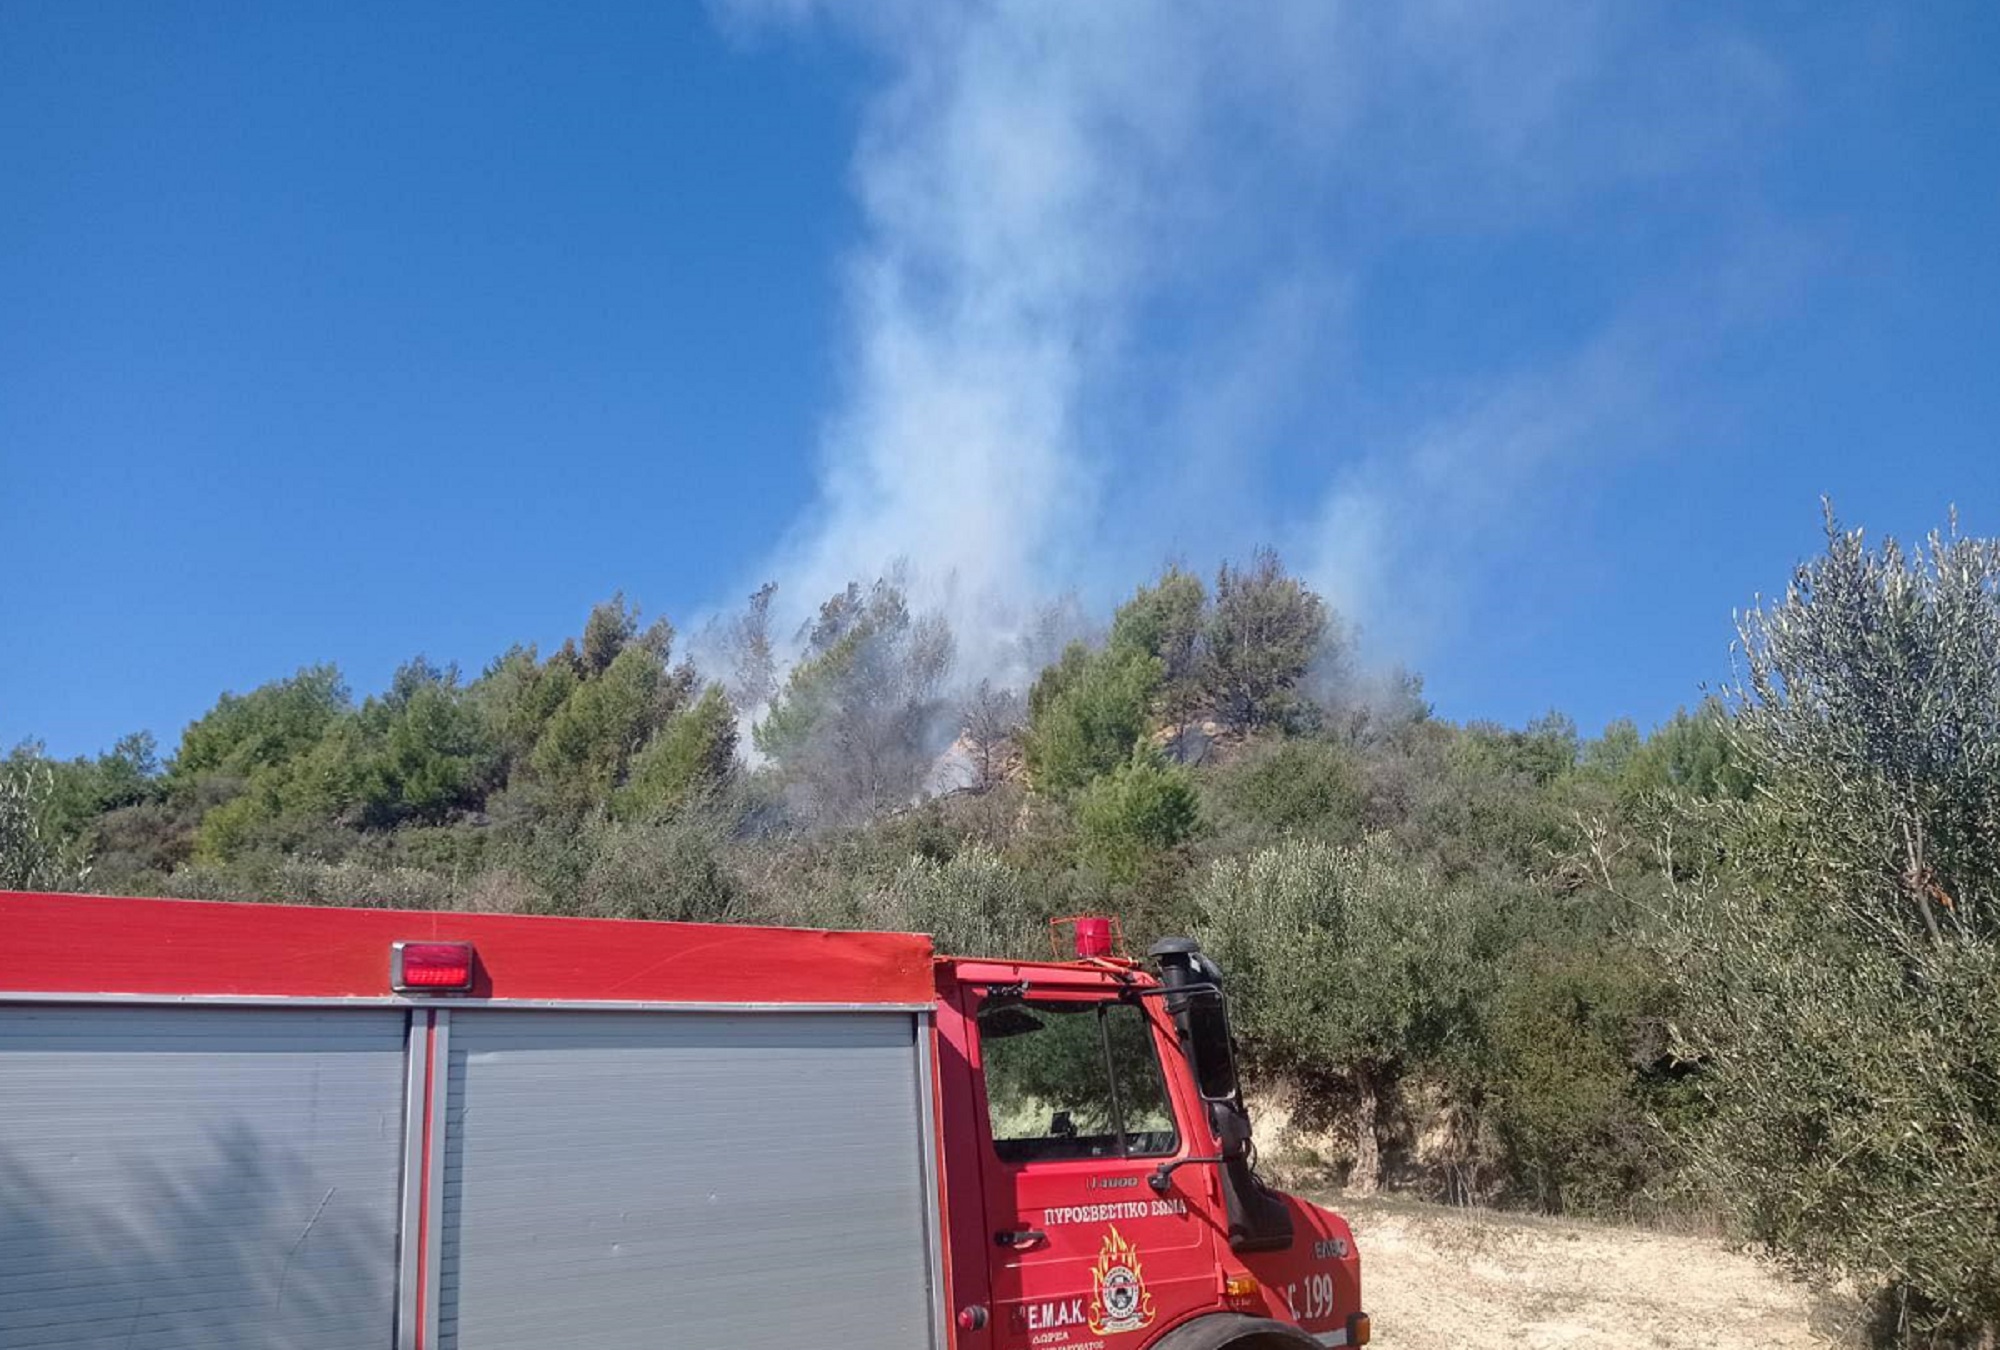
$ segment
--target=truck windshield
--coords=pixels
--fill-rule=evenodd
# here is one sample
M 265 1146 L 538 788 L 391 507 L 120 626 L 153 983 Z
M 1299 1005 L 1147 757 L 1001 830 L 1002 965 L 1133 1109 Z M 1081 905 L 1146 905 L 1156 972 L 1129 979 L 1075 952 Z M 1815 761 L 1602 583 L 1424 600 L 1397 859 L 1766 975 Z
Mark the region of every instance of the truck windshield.
M 1008 1161 L 1168 1155 L 1177 1149 L 1178 1139 L 1148 1024 L 1138 1006 L 1122 1003 L 1008 1000 L 988 1003 L 978 1015 L 991 1128 L 998 1155 Z

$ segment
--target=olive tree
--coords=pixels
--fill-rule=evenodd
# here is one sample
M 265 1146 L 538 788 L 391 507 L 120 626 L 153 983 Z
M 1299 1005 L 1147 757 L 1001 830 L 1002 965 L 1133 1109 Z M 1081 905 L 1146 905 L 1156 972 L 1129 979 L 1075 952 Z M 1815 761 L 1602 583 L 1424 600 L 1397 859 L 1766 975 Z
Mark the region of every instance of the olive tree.
M 989 847 L 974 842 L 944 861 L 915 854 L 866 892 L 858 920 L 871 927 L 932 933 L 941 950 L 962 954 L 1035 956 L 1047 954 L 1046 917 L 1032 904 L 1026 879 Z
M 1904 1339 L 1966 1344 L 2000 1327 L 2000 760 L 2000 545 L 1946 533 L 1909 555 L 1892 540 L 1875 549 L 1828 517 L 1827 552 L 1798 568 L 1784 594 L 1741 619 L 1744 672 L 1735 693 L 1731 751 L 1756 787 L 1746 804 L 1723 806 L 1729 872 L 1683 896 L 1677 965 L 1687 983 L 1690 1033 L 1714 1112 L 1702 1155 L 1719 1194 L 1737 1204 L 1751 1231 L 1806 1271 L 1868 1279 L 1889 1290 L 1893 1330 Z
M 1228 973 L 1237 1028 L 1256 1056 L 1278 1069 L 1349 1080 L 1355 1093 L 1356 1161 L 1349 1186 L 1372 1191 L 1380 1179 L 1379 1118 L 1382 1097 L 1405 1069 L 1470 1051 L 1482 970 L 1475 958 L 1477 926 L 1469 896 L 1442 884 L 1430 869 L 1407 860 L 1380 838 L 1348 848 L 1304 840 L 1283 841 L 1244 858 L 1218 860 L 1203 879 L 1195 896 L 1200 938 Z
M 0 890 L 69 890 L 80 884 L 87 872 L 81 852 L 54 828 L 51 818 L 56 779 L 50 765 L 37 755 L 17 753 L 0 761 Z

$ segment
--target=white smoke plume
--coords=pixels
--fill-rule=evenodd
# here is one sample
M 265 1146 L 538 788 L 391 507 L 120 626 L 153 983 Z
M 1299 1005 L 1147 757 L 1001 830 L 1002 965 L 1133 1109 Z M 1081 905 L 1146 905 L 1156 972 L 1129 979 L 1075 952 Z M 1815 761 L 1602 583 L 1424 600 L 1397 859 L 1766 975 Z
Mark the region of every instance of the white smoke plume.
M 1783 73 L 1744 38 L 1665 10 L 1622 5 L 1337 4 L 1330 0 L 1083 0 L 724 0 L 717 20 L 746 41 L 859 41 L 879 67 L 851 165 L 864 240 L 845 266 L 850 345 L 843 402 L 826 421 L 817 502 L 750 583 L 774 577 L 780 638 L 842 585 L 912 564 L 916 601 L 953 621 L 961 673 L 1018 679 L 1019 636 L 1044 598 L 1074 593 L 1099 609 L 1171 555 L 1197 567 L 1274 542 L 1346 613 L 1409 659 L 1451 601 L 1452 577 L 1500 519 L 1520 521 L 1552 465 L 1611 453 L 1660 397 L 1661 361 L 1682 360 L 1709 318 L 1637 296 L 1539 369 L 1436 371 L 1448 407 L 1385 408 L 1355 381 L 1356 298 L 1403 237 L 1474 239 L 1542 229 L 1606 194 L 1703 181 L 1757 153 L 1753 126 L 1785 103 Z M 1303 491 L 1264 481 L 1277 451 L 1322 469 Z M 1455 541 L 1447 550 L 1413 544 L 1412 520 Z

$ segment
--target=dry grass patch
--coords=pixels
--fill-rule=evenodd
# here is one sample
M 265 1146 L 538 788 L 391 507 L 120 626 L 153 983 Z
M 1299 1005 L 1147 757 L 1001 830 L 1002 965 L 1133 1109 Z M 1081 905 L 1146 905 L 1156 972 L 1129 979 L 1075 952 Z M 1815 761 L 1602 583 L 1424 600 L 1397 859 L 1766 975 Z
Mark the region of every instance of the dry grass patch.
M 1475 1350 L 1489 1345 L 1536 1350 L 1680 1350 L 1697 1344 L 1707 1350 L 1829 1350 L 1860 1346 L 1861 1310 L 1849 1300 L 1823 1295 L 1715 1237 L 1475 1210 L 1449 1209 L 1396 1200 L 1335 1199 L 1330 1202 L 1351 1220 L 1363 1256 L 1366 1299 L 1382 1350 Z

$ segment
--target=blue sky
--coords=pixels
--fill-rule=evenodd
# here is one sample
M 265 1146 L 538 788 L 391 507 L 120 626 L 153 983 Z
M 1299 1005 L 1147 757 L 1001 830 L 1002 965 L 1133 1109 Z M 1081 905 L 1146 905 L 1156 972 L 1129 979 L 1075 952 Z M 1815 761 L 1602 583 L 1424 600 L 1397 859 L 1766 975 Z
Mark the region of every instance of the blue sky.
M 1169 557 L 1200 567 L 1271 542 L 1358 622 L 1369 659 L 1419 668 L 1441 713 L 1516 722 L 1558 706 L 1591 729 L 1622 713 L 1652 724 L 1729 674 L 1730 615 L 1816 547 L 1820 494 L 1872 532 L 1922 533 L 1956 503 L 1966 529 L 2000 533 L 2000 11 L 1985 5 L 1764 4 L 1733 13 L 1661 6 L 808 3 L 302 6 L 0 2 L 0 631 L 0 743 L 33 736 L 70 755 L 146 727 L 167 743 L 216 697 L 330 659 L 365 693 L 416 652 L 474 670 L 513 641 L 556 642 L 615 588 L 689 629 L 771 577 L 794 615 L 839 582 L 908 559 L 918 595 L 954 618 L 966 673 L 1008 670 L 1009 640 L 1045 597 L 1072 591 L 1103 607 Z

